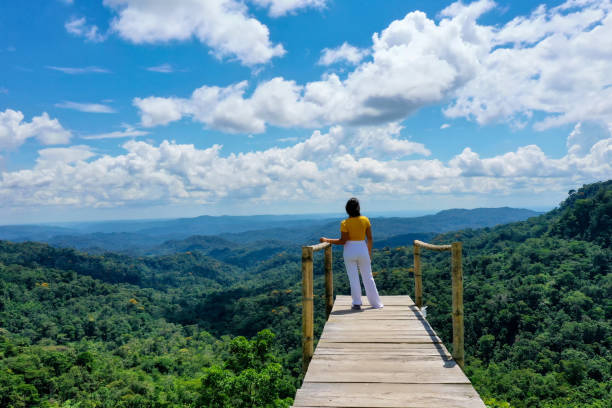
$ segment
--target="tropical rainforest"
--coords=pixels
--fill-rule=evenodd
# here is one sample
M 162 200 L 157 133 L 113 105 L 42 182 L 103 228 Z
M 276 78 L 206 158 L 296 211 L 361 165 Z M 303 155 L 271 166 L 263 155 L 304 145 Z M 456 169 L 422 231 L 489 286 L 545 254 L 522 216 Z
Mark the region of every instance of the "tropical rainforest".
M 0 407 L 289 407 L 301 380 L 301 286 L 299 246 L 310 242 L 268 240 L 263 233 L 255 243 L 233 242 L 231 235 L 199 237 L 170 241 L 146 253 L 88 252 L 41 243 L 0 241 Z M 612 406 L 612 180 L 582 186 L 551 212 L 510 224 L 430 235 L 433 243 L 463 242 L 466 372 L 488 407 L 573 407 L 602 408 Z M 447 253 L 430 253 L 423 258 L 424 303 L 428 306 L 428 321 L 451 349 L 450 259 Z M 384 295 L 413 294 L 412 247 L 407 240 L 388 240 L 372 256 L 378 290 Z M 319 335 L 324 323 L 323 261 L 315 263 L 315 335 Z M 336 293 L 350 293 L 339 249 L 334 252 L 334 285 Z

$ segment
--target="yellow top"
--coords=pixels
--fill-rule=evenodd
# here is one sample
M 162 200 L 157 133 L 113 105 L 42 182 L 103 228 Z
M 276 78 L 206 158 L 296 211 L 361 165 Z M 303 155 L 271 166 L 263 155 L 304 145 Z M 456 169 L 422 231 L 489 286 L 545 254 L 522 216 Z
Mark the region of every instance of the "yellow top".
M 358 217 L 350 217 L 342 221 L 340 228 L 341 232 L 348 232 L 348 239 L 352 241 L 361 241 L 365 240 L 366 229 L 371 226 L 370 222 L 368 218 L 364 216 L 360 216 Z

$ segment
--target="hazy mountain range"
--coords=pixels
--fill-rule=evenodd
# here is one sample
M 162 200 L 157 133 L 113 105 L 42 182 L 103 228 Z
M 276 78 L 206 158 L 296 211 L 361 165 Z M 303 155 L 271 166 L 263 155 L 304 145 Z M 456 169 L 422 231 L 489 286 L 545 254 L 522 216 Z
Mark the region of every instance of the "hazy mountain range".
M 18 242 L 31 241 L 44 242 L 61 247 L 71 247 L 90 252 L 112 251 L 135 254 L 153 254 L 179 252 L 197 249 L 205 252 L 236 247 L 265 240 L 267 247 L 297 246 L 317 242 L 320 236 L 339 236 L 339 222 L 343 217 L 328 215 L 259 215 L 255 216 L 205 216 L 164 220 L 87 222 L 57 225 L 22 225 L 0 226 L 0 239 Z M 427 239 L 439 233 L 462 229 L 487 227 L 524 220 L 540 213 L 531 210 L 504 207 L 500 208 L 455 209 L 445 210 L 432 215 L 416 217 L 371 217 L 376 247 L 403 245 L 415 239 Z

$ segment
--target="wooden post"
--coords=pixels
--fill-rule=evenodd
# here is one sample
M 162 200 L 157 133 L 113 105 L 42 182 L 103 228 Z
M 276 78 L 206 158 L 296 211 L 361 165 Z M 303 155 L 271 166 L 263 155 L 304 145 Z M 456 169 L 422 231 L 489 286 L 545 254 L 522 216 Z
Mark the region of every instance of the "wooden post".
M 314 332 L 313 325 L 313 316 L 314 308 L 313 302 L 314 298 L 313 289 L 313 247 L 303 246 L 302 251 L 302 337 L 303 360 L 302 369 L 303 373 L 306 373 L 310 361 L 313 355 L 314 350 L 313 345 Z
M 462 264 L 462 246 L 461 242 L 454 242 L 451 249 L 452 261 L 452 314 L 453 336 L 453 357 L 459 366 L 464 369 L 464 332 L 463 309 L 463 287 Z
M 415 241 L 414 246 L 414 267 L 413 265 L 414 273 L 414 277 L 415 299 L 415 303 L 418 308 L 422 308 L 422 280 L 420 258 L 420 248 Z
M 325 248 L 325 255 L 324 253 L 325 261 L 325 284 L 326 306 L 326 318 L 328 318 L 332 310 L 334 301 L 333 296 L 333 282 L 332 259 L 332 246 L 330 245 Z

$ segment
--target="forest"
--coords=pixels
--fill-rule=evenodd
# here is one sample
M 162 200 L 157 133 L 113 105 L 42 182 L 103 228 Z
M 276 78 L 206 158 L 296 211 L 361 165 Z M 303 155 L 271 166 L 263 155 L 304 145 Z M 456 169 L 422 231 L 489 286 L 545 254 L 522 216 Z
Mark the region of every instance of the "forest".
M 150 254 L 130 255 L 113 252 L 91 253 L 34 242 L 18 243 L 0 240 L 0 407 L 289 407 L 300 381 L 301 302 L 300 241 L 287 246 L 271 240 L 248 244 L 232 242 L 230 234 L 224 238 L 198 237 L 170 243 Z M 489 407 L 546 408 L 575 407 L 600 408 L 612 406 L 612 180 L 586 185 L 573 192 L 555 210 L 523 221 L 492 227 L 445 232 L 431 237 L 433 243 L 463 242 L 464 282 L 466 373 Z M 450 260 L 447 254 L 429 253 L 423 259 L 424 304 L 428 306 L 428 321 L 451 349 Z M 382 295 L 413 294 L 411 242 L 394 239 L 373 252 L 373 267 L 378 288 Z M 319 335 L 324 323 L 323 262 L 315 261 L 315 335 Z M 334 284 L 336 295 L 350 292 L 339 248 L 334 251 Z

